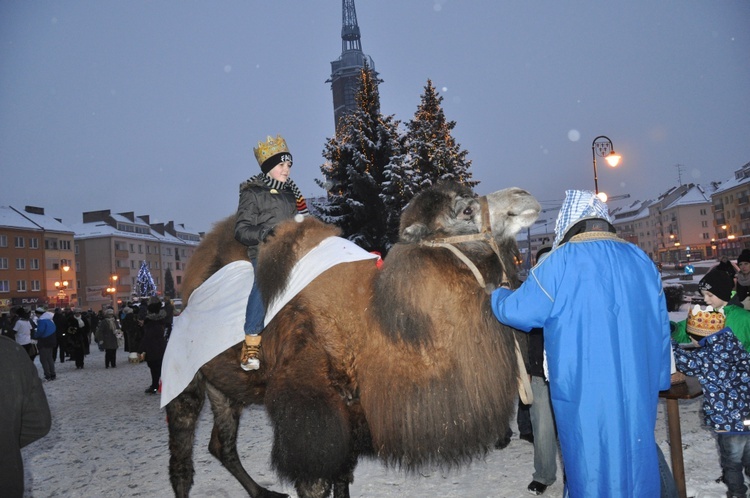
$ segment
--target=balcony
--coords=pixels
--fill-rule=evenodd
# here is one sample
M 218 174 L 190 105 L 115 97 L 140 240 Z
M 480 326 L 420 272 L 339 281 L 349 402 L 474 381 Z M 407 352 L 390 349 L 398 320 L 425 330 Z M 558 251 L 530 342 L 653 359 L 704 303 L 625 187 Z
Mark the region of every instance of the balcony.
M 724 206 L 723 203 L 718 203 L 713 205 L 714 209 L 714 212 L 720 212 L 724 210 Z
M 740 213 L 740 218 L 741 220 L 745 220 L 750 219 L 750 212 Z
M 737 200 L 738 205 L 743 205 L 748 204 L 749 200 L 750 202 L 750 197 L 746 196 L 740 196 L 742 197 L 738 197 Z

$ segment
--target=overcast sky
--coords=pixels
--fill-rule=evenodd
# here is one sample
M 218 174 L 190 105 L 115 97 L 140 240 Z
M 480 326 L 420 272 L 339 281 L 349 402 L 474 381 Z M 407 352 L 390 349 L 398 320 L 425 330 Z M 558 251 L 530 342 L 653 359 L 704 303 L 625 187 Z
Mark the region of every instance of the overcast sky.
M 239 183 L 259 171 L 251 148 L 268 135 L 283 134 L 295 158 L 292 176 L 307 197 L 324 194 L 313 180 L 319 177 L 324 143 L 334 132 L 329 63 L 341 55 L 341 0 L 210 1 L 0 1 L 0 205 L 38 205 L 67 224 L 79 222 L 83 211 L 107 209 L 151 215 L 152 221 L 174 221 L 202 231 L 236 210 Z M 441 93 L 446 117 L 457 122 L 454 137 L 468 153 L 480 195 L 513 185 L 526 188 L 548 207 L 562 201 L 565 188 L 593 189 L 592 140 L 606 134 L 624 159 L 614 171 L 599 161 L 599 188 L 611 195 L 630 194 L 632 199 L 652 198 L 678 183 L 723 181 L 750 159 L 750 2 L 743 0 L 520 1 L 494 0 L 355 0 L 364 53 L 371 56 L 383 82 L 380 87 L 382 112 L 405 122 L 412 118 L 428 78 Z

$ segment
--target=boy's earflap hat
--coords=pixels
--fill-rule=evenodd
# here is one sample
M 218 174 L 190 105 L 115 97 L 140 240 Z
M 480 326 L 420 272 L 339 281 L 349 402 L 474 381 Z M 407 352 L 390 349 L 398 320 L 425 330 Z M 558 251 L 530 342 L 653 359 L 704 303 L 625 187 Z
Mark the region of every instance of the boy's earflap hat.
M 282 162 L 287 161 L 292 162 L 292 156 L 288 148 L 285 140 L 280 134 L 275 138 L 268 136 L 266 142 L 258 142 L 258 146 L 252 149 L 263 173 L 267 174 L 277 165 Z
M 729 302 L 734 285 L 733 278 L 725 271 L 715 269 L 708 272 L 699 282 L 699 289 L 710 292 L 723 301 Z
M 739 256 L 737 260 L 737 264 L 744 262 L 750 262 L 750 250 L 746 249 L 744 249 Z

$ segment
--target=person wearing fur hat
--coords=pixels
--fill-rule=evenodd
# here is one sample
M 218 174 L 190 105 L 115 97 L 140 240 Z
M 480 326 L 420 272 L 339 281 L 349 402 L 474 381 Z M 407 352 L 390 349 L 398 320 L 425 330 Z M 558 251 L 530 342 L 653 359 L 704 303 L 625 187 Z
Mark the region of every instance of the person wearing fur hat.
M 712 269 L 699 281 L 699 288 L 707 305 L 711 306 L 718 311 L 723 311 L 726 318 L 725 325 L 730 328 L 746 350 L 750 351 L 750 311 L 731 303 L 734 282 L 726 272 L 716 269 Z M 689 343 L 694 341 L 687 332 L 687 319 L 679 322 L 672 322 L 672 338 L 678 343 Z
M 95 335 L 98 344 L 104 348 L 105 354 L 105 368 L 116 368 L 116 352 L 118 348 L 118 343 L 115 331 L 120 328 L 116 320 L 113 308 L 107 308 L 103 314 L 103 318 L 99 323 Z
M 292 164 L 292 156 L 284 139 L 278 134 L 276 138 L 268 136 L 266 142 L 259 142 L 257 147 L 253 151 L 262 172 L 254 176 L 240 185 L 240 195 L 235 228 L 235 239 L 247 247 L 247 254 L 255 271 L 259 246 L 273 231 L 277 224 L 300 215 L 307 215 L 308 211 L 305 199 L 294 182 L 289 177 Z M 240 360 L 240 364 L 244 371 L 256 370 L 260 367 L 259 354 L 265 311 L 261 296 L 255 279 L 247 302 L 244 328 L 245 338 Z
M 141 361 L 146 361 L 151 373 L 151 384 L 145 391 L 146 394 L 154 394 L 158 392 L 160 378 L 163 358 L 166 347 L 165 335 L 166 321 L 166 312 L 158 298 L 150 298 L 146 314 L 143 325 L 143 335 L 138 350 Z
M 606 205 L 592 191 L 568 190 L 557 219 L 553 249 L 531 271 L 524 283 L 515 291 L 502 287 L 492 293 L 490 303 L 495 316 L 500 322 L 524 332 L 543 327 L 550 398 L 555 417 L 566 479 L 564 495 L 575 497 L 613 496 L 624 497 L 652 497 L 676 495 L 674 479 L 655 439 L 659 391 L 670 388 L 671 353 L 669 319 L 660 274 L 649 256 L 635 245 L 617 237 Z

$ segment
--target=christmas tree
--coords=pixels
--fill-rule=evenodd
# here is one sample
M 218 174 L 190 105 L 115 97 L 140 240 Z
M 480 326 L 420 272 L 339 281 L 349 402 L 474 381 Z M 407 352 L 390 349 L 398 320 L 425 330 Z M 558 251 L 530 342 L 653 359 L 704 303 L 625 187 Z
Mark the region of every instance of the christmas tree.
M 140 267 L 137 278 L 137 285 L 139 296 L 142 298 L 156 295 L 156 287 L 146 261 L 144 259 Z
M 395 240 L 393 231 L 389 229 L 389 221 L 394 215 L 388 213 L 387 195 L 383 196 L 382 186 L 388 182 L 386 171 L 403 161 L 401 142 L 398 131 L 398 122 L 391 116 L 383 116 L 380 111 L 379 95 L 374 74 L 366 65 L 360 72 L 360 88 L 356 98 L 358 107 L 351 113 L 344 116 L 336 136 L 327 142 L 324 152 L 326 163 L 320 167 L 325 180 L 316 182 L 328 192 L 327 201 L 315 205 L 323 221 L 340 226 L 345 237 L 367 250 L 374 250 L 385 254 Z
M 168 267 L 165 272 L 164 279 L 164 295 L 174 300 L 176 294 L 175 290 L 174 281 L 171 271 Z
M 472 176 L 469 170 L 471 162 L 466 160 L 467 151 L 462 150 L 451 134 L 456 122 L 446 120 L 441 104 L 444 98 L 436 92 L 431 80 L 428 79 L 421 101 L 412 120 L 406 124 L 405 146 L 407 154 L 408 170 L 415 172 L 414 183 L 414 194 L 441 181 L 454 181 L 473 188 L 479 182 L 471 180 Z

